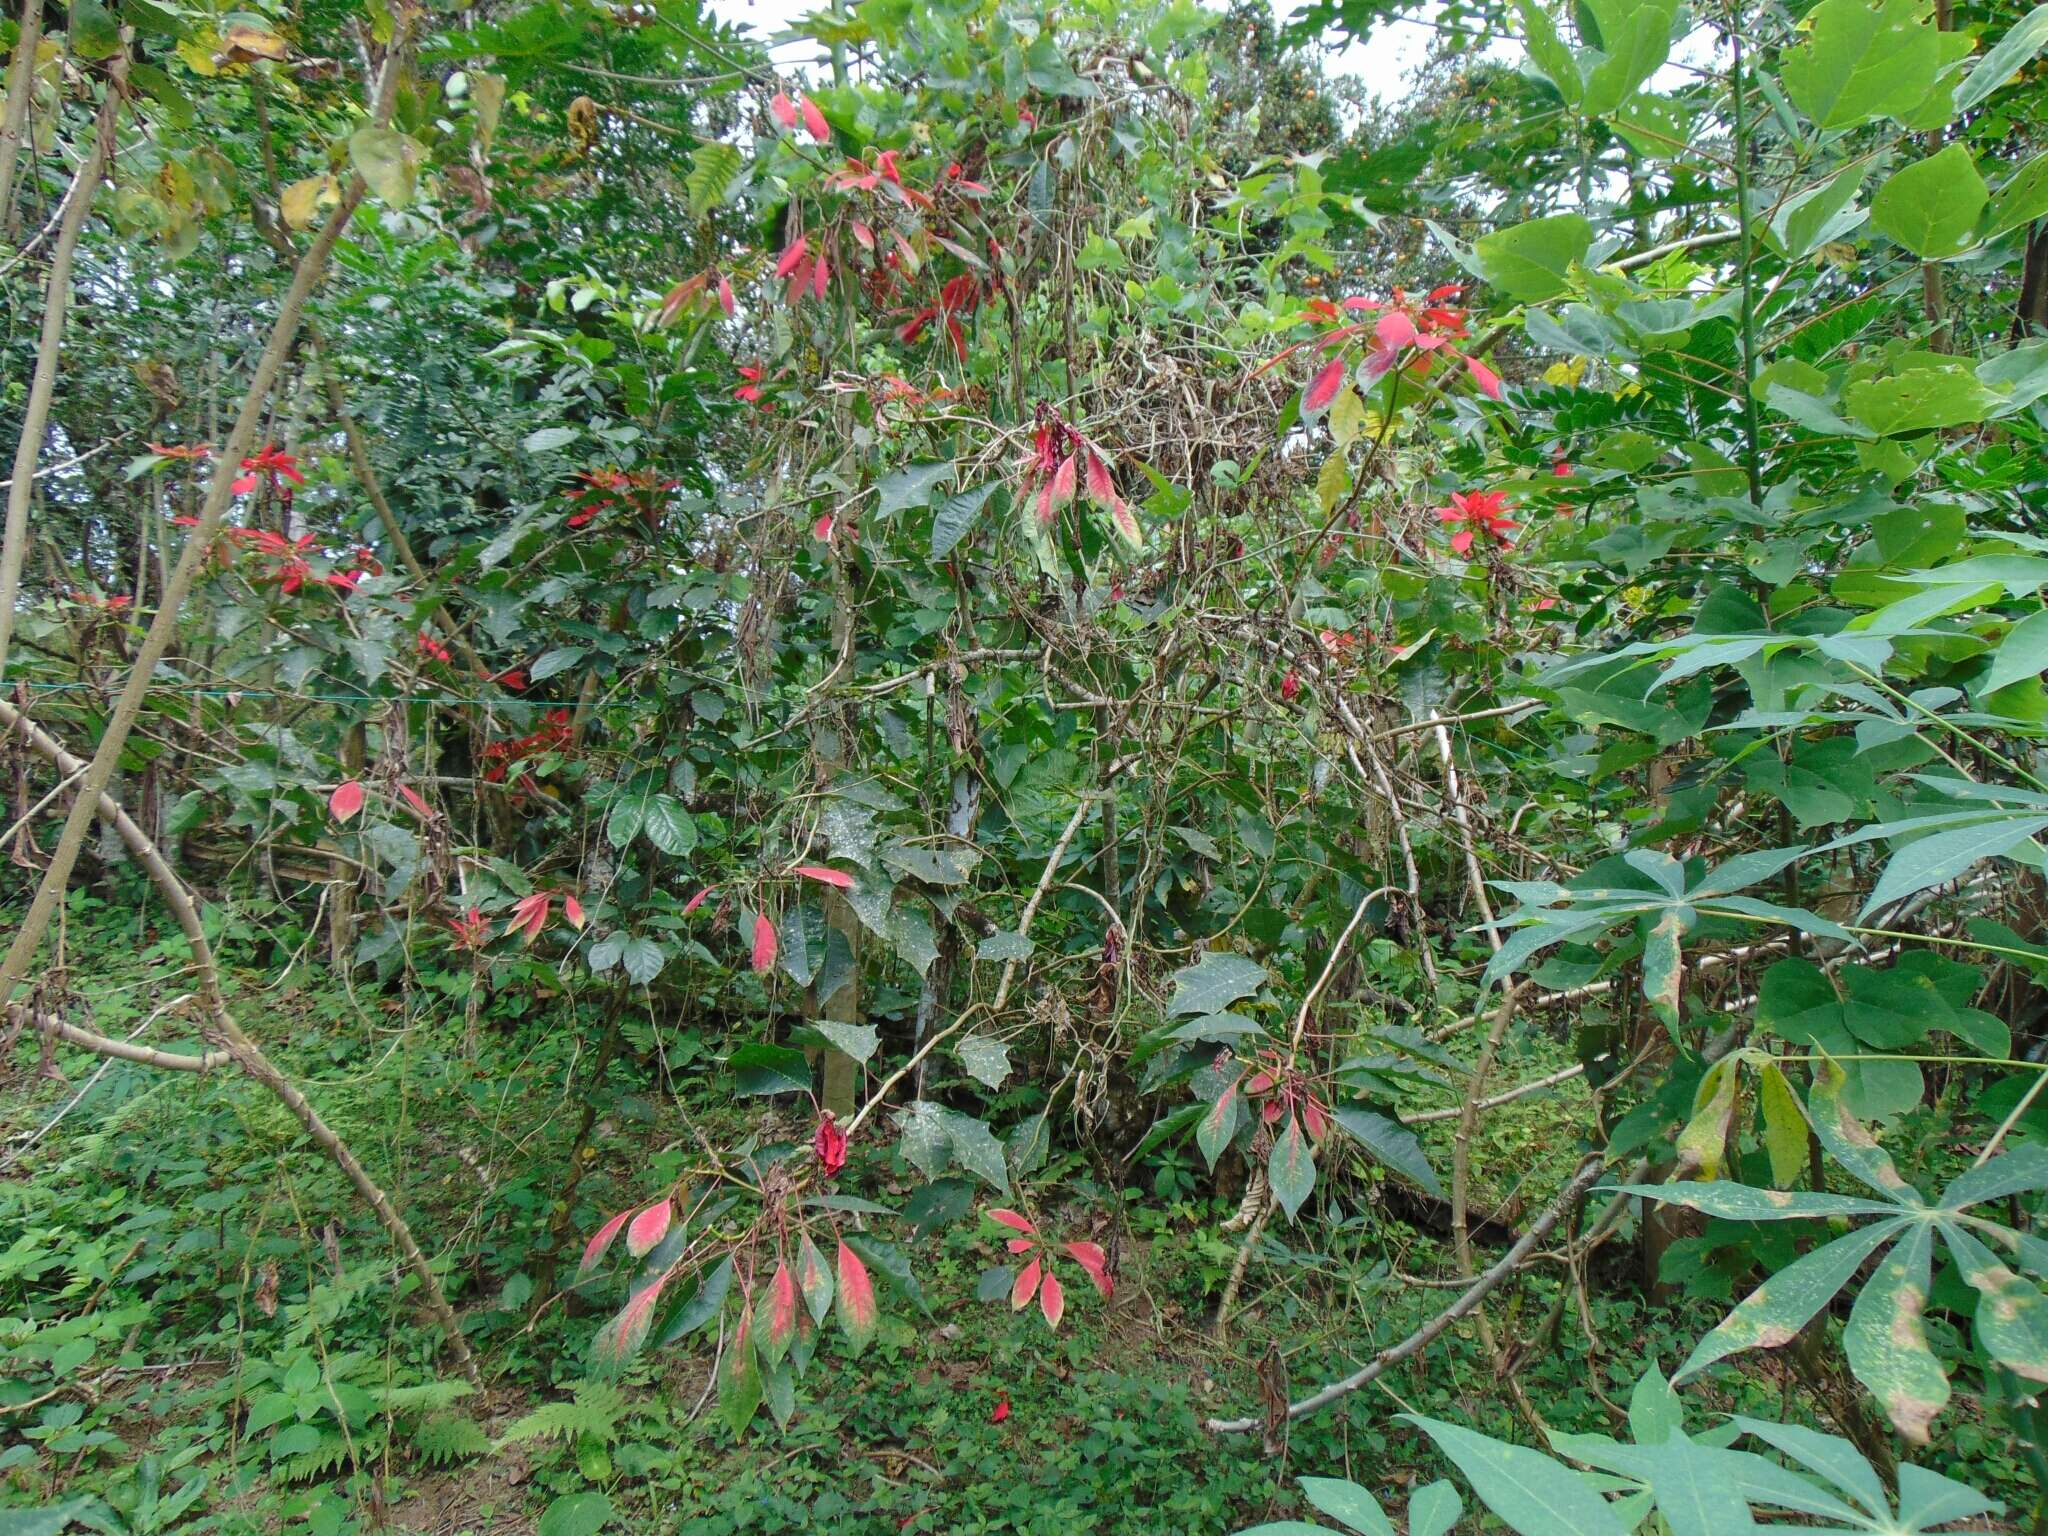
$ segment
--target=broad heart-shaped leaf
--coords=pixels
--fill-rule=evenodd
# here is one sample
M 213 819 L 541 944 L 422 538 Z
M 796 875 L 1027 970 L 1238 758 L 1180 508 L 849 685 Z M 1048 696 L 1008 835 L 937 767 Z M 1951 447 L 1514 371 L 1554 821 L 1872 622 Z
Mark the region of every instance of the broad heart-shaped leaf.
M 735 1077 L 735 1090 L 742 1095 L 768 1095 L 792 1092 L 810 1092 L 812 1070 L 801 1051 L 759 1042 L 742 1045 L 733 1051 L 727 1062 Z
M 1848 128 L 1880 116 L 1909 113 L 1926 98 L 1933 86 L 1941 52 L 1922 0 L 1887 0 L 1875 9 L 1863 0 L 1823 0 L 1806 17 L 1807 42 L 1782 54 L 1779 73 L 1787 95 L 1822 130 Z
M 537 1524 L 537 1536 L 595 1536 L 614 1519 L 614 1507 L 607 1496 L 597 1492 L 585 1492 L 560 1496 L 550 1503 Z
M 934 491 L 954 476 L 954 465 L 949 462 L 910 465 L 884 476 L 876 485 L 878 499 L 877 516 L 884 519 L 908 507 L 926 505 Z
M 1586 0 L 1586 8 L 1598 22 L 1600 55 L 1586 74 L 1581 110 L 1590 117 L 1613 113 L 1665 62 L 1670 50 L 1675 8 L 1671 0 Z
M 1859 1215 L 1893 1217 L 1899 1213 L 1896 1205 L 1855 1197 L 1808 1191 L 1768 1190 L 1733 1182 L 1715 1180 L 1664 1184 L 1633 1184 L 1608 1187 L 1601 1192 L 1631 1195 L 1681 1205 L 1721 1219 L 1743 1221 L 1816 1218 Z
M 1359 1142 L 1374 1160 L 1410 1179 L 1427 1192 L 1443 1199 L 1443 1190 L 1423 1151 L 1420 1141 L 1412 1131 L 1385 1116 L 1355 1106 L 1337 1106 L 1332 1109 L 1332 1117 L 1341 1128 Z
M 2035 1382 L 2048 1381 L 2048 1298 L 2035 1283 L 2015 1272 L 1957 1222 L 1943 1221 L 1940 1227 L 1961 1275 L 1980 1295 L 1975 1318 L 1977 1339 L 1989 1355 L 2023 1378 Z
M 836 1295 L 838 1320 L 853 1355 L 861 1354 L 873 1337 L 878 1321 L 878 1312 L 872 1280 L 866 1267 L 843 1239 L 838 1246 Z
M 695 822 L 682 803 L 670 795 L 658 793 L 647 800 L 643 812 L 641 829 L 650 843 L 663 853 L 682 856 L 695 849 L 698 843 L 698 832 Z
M 990 1089 L 999 1089 L 1010 1071 L 1009 1046 L 1003 1042 L 979 1035 L 970 1034 L 959 1039 L 953 1046 L 953 1053 L 970 1075 Z
M 1455 1486 L 1446 1479 L 1438 1479 L 1419 1489 L 1410 1496 L 1407 1512 L 1408 1536 L 1448 1536 L 1463 1512 L 1463 1502 Z
M 1255 992 L 1268 978 L 1267 972 L 1255 962 L 1234 952 L 1214 951 L 1204 955 L 1200 961 L 1175 973 L 1173 977 L 1174 991 L 1168 1009 L 1169 1017 L 1216 1014 L 1224 1011 L 1234 1002 Z
M 1482 277 L 1509 299 L 1521 302 L 1540 302 L 1570 291 L 1569 269 L 1589 250 L 1593 236 L 1592 225 L 1579 214 L 1562 214 L 1530 221 L 1480 237 L 1471 248 Z
M 1986 241 L 1995 240 L 2048 213 L 2048 152 L 2034 157 L 2011 174 L 1993 195 L 1981 236 Z
M 1291 1222 L 1313 1189 L 1316 1171 L 1308 1140 L 1296 1116 L 1289 1114 L 1284 1130 L 1275 1141 L 1268 1162 L 1268 1183 L 1273 1196 Z
M 1520 1536 L 1628 1536 L 1628 1528 L 1585 1476 L 1534 1450 L 1498 1441 L 1468 1429 L 1413 1414 L 1400 1415 L 1426 1432 L 1466 1478 L 1482 1502 Z
M 1847 412 L 1881 436 L 1917 434 L 1932 429 L 1973 424 L 2004 411 L 2006 397 L 1985 385 L 1972 370 L 1958 364 L 1915 366 L 1888 378 L 1861 380 L 1845 385 L 1842 398 Z M 1945 608 L 1937 603 L 1928 616 L 1937 616 Z
M 1988 200 L 1988 191 L 1965 144 L 1955 141 L 1934 155 L 1897 171 L 1878 189 L 1871 206 L 1871 224 L 1918 257 L 1936 260 L 1959 254 L 1974 242 L 1974 231 Z
M 2048 3 L 2037 6 L 2006 32 L 1997 44 L 1978 61 L 1954 90 L 1953 107 L 1957 116 L 1968 112 L 2014 76 L 2035 54 L 2048 47 Z
M 1915 1443 L 1927 1444 L 1930 1424 L 1950 1397 L 1946 1375 L 1926 1342 L 1923 1314 L 1931 1288 L 1932 1231 L 1927 1223 L 1917 1223 L 1901 1238 L 1860 1288 L 1842 1340 L 1854 1376 L 1874 1395 L 1900 1434 Z
M 1701 1340 L 1672 1380 L 1680 1383 L 1726 1356 L 1753 1348 L 1777 1348 L 1790 1341 L 1854 1276 L 1868 1256 L 1910 1224 L 1909 1218 L 1897 1218 L 1867 1226 L 1818 1248 L 1767 1279 Z
M 1308 1501 L 1324 1514 L 1335 1519 L 1360 1536 L 1396 1536 L 1394 1528 L 1373 1495 L 1364 1488 L 1347 1480 L 1303 1476 L 1297 1481 Z
M 409 205 L 414 193 L 420 148 L 410 137 L 390 128 L 367 127 L 357 130 L 350 136 L 348 149 L 352 164 L 378 198 L 394 209 Z

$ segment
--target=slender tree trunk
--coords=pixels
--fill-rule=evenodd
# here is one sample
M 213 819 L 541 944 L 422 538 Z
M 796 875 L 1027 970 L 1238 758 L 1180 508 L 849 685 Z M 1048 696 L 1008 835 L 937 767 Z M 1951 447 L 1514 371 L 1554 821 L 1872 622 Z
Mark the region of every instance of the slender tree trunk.
M 20 29 L 7 80 L 4 109 L 0 109 L 0 237 L 9 234 L 14 226 L 12 202 L 19 155 L 26 135 L 29 110 L 34 88 L 35 60 L 40 44 L 43 0 L 23 0 Z

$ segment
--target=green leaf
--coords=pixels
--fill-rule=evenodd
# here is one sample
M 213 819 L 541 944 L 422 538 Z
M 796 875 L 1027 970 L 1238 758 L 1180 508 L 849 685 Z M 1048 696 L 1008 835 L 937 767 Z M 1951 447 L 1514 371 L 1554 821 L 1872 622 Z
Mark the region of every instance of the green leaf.
M 1007 1195 L 1009 1191 L 1007 1162 L 1002 1144 L 983 1121 L 956 1111 L 942 1111 L 942 1121 L 953 1155 L 964 1168 L 980 1177 L 999 1193 Z
M 576 441 L 580 434 L 580 429 L 572 426 L 554 426 L 535 430 L 522 439 L 522 446 L 526 452 L 534 454 L 554 452 Z
M 1780 75 L 1787 95 L 1816 126 L 1828 130 L 1852 127 L 1880 116 L 1908 113 L 1925 99 L 1934 85 L 1940 45 L 1917 0 L 1887 0 L 1875 10 L 1864 0 L 1822 0 L 1800 24 L 1809 36 L 1806 44 L 1786 51 L 1780 62 Z
M 659 943 L 644 936 L 625 936 L 620 942 L 620 960 L 622 968 L 630 981 L 639 986 L 650 985 L 659 975 L 667 962 L 667 953 Z
M 1610 1187 L 1610 1191 L 1681 1205 L 1724 1220 L 1750 1221 L 1868 1215 L 1897 1216 L 1897 1206 L 1865 1198 L 1810 1191 L 1769 1190 L 1727 1181 L 1717 1180 L 1668 1184 L 1622 1185 Z
M 1274 1143 L 1268 1162 L 1268 1183 L 1273 1196 L 1291 1222 L 1313 1189 L 1316 1171 L 1308 1140 L 1301 1127 L 1298 1117 L 1289 1114 L 1284 1130 Z
M 990 1089 L 999 1089 L 1010 1071 L 1009 1048 L 1004 1042 L 970 1033 L 953 1044 L 953 1053 L 970 1075 Z
M 1893 855 L 1861 912 L 1864 917 L 1926 889 L 1959 877 L 1983 860 L 2010 855 L 2048 827 L 2048 815 L 2018 815 L 1933 833 L 1906 844 Z
M 1212 1173 L 1223 1150 L 1227 1149 L 1242 1123 L 1243 1109 L 1240 1080 L 1234 1080 L 1222 1090 L 1213 1103 L 1205 1107 L 1196 1125 L 1196 1143 Z
M 408 136 L 393 129 L 372 126 L 356 130 L 350 137 L 348 146 L 351 162 L 375 195 L 390 207 L 403 208 L 411 202 L 415 191 L 418 161 L 423 157 L 419 145 Z
M 1976 225 L 1988 202 L 1988 191 L 1966 146 L 1958 142 L 1893 174 L 1879 189 L 1871 205 L 1871 222 L 1876 228 L 1922 259 L 1937 260 L 1958 254 L 1974 245 Z
M 1739 1082 L 1739 1057 L 1730 1055 L 1713 1064 L 1702 1077 L 1695 1094 L 1690 1117 L 1677 1136 L 1674 1146 L 1678 1154 L 1678 1178 L 1695 1176 L 1708 1181 L 1718 1179 L 1733 1118 Z
M 657 1348 L 670 1345 L 703 1327 L 717 1317 L 730 1290 L 734 1273 L 733 1260 L 729 1254 L 705 1277 L 695 1290 L 686 1296 L 654 1333 Z
M 1953 91 L 1954 111 L 1958 115 L 1968 112 L 2011 79 L 2039 52 L 2048 45 L 2048 3 L 2037 6 L 2010 29 L 1994 48 L 1980 59 Z
M 1399 1416 L 1423 1429 L 1466 1478 L 1482 1502 L 1521 1536 L 1628 1536 L 1628 1528 L 1585 1476 L 1536 1451 L 1502 1442 L 1462 1427 L 1405 1413 Z
M 1632 1388 L 1628 1412 L 1630 1433 L 1638 1446 L 1652 1446 L 1662 1444 L 1683 1432 L 1683 1410 L 1679 1398 L 1660 1368 L 1653 1362 Z
M 949 461 L 911 465 L 893 472 L 877 482 L 878 505 L 876 516 L 886 518 L 909 507 L 926 505 L 934 491 L 954 476 L 955 466 Z
M 585 1492 L 558 1497 L 550 1503 L 538 1522 L 537 1536 L 593 1536 L 613 1520 L 614 1512 L 610 1501 L 603 1493 Z
M 1809 1137 L 1807 1121 L 1796 1094 L 1782 1068 L 1772 1061 L 1764 1064 L 1758 1071 L 1758 1102 L 1764 1129 L 1763 1139 L 1770 1162 L 1773 1182 L 1781 1187 L 1789 1187 L 1803 1171 L 1808 1159 Z
M 1902 1436 L 1922 1445 L 1928 1441 L 1928 1426 L 1950 1397 L 1947 1379 L 1926 1341 L 1923 1316 L 1931 1285 L 1932 1232 L 1926 1224 L 1915 1224 L 1864 1282 L 1844 1330 L 1843 1343 L 1854 1376 L 1874 1395 Z
M 642 828 L 649 842 L 662 852 L 674 856 L 686 855 L 698 846 L 698 831 L 694 820 L 682 802 L 666 794 L 656 794 L 647 801 L 644 808 Z
M 111 9 L 97 0 L 72 0 L 66 38 L 69 52 L 79 60 L 94 61 L 110 57 L 121 49 L 119 19 Z
M 1361 1536 L 1396 1536 L 1394 1528 L 1370 1491 L 1348 1480 L 1316 1477 L 1301 1477 L 1297 1480 L 1305 1497 L 1316 1509 L 1338 1521 Z
M 1449 1536 L 1463 1512 L 1462 1499 L 1454 1485 L 1446 1479 L 1437 1479 L 1410 1495 L 1407 1511 L 1408 1536 Z
M 1727 1355 L 1755 1348 L 1777 1348 L 1789 1342 L 1852 1279 L 1868 1256 L 1910 1224 L 1905 1218 L 1895 1218 L 1858 1230 L 1824 1245 L 1770 1276 L 1700 1341 L 1672 1380 L 1679 1384 Z
M 691 151 L 691 169 L 684 181 L 691 217 L 701 219 L 723 203 L 727 190 L 744 166 L 744 156 L 737 146 L 721 141 L 711 141 L 699 145 Z
M 931 558 L 935 563 L 944 560 L 965 536 L 991 495 L 999 488 L 1000 482 L 991 480 L 946 497 L 935 508 L 930 547 Z
M 1234 952 L 1213 951 L 1204 955 L 1199 962 L 1174 973 L 1174 991 L 1168 1009 L 1169 1017 L 1216 1014 L 1225 1011 L 1231 1003 L 1254 993 L 1268 978 L 1267 972 L 1255 962 Z
M 2030 223 L 2048 212 L 2048 152 L 2035 156 L 2011 174 L 1991 200 L 1982 238 L 1989 241 Z
M 1562 214 L 1531 221 L 1480 237 L 1472 249 L 1483 278 L 1509 298 L 1521 302 L 1540 302 L 1570 291 L 1569 269 L 1587 252 L 1593 238 L 1592 225 L 1579 214 Z
M 1664 912 L 1652 928 L 1644 949 L 1642 963 L 1642 985 L 1644 997 L 1667 1027 L 1675 1030 L 1679 1023 L 1679 1006 L 1683 975 L 1682 939 L 1685 923 L 1682 909 L 1672 908 Z
M 1983 680 L 1974 686 L 1972 693 L 1982 699 L 2013 683 L 2040 675 L 2048 666 L 2048 610 L 2040 610 L 2026 616 L 2011 626 L 1993 654 L 1990 668 Z
M 879 1043 L 879 1035 L 875 1026 L 854 1024 L 825 1020 L 814 1020 L 811 1026 L 837 1050 L 858 1063 L 865 1063 L 874 1055 Z
M 1554 85 L 1568 106 L 1576 108 L 1581 102 L 1584 92 L 1582 77 L 1573 52 L 1560 36 L 1556 26 L 1546 9 L 1530 0 L 1517 0 L 1516 10 L 1520 18 L 1524 43 L 1531 61 L 1539 72 Z
M 1410 1179 L 1429 1194 L 1443 1199 L 1444 1192 L 1423 1151 L 1420 1141 L 1413 1132 L 1388 1117 L 1353 1106 L 1340 1106 L 1333 1109 L 1332 1117 L 1339 1126 L 1360 1143 L 1374 1160 Z
M 1669 53 L 1676 3 L 1658 3 L 1654 0 L 1583 0 L 1586 7 L 1598 21 L 1598 51 L 1592 68 L 1587 72 L 1581 109 L 1587 116 L 1602 116 L 1614 112 L 1663 65 Z
M 1987 1353 L 2029 1382 L 2048 1382 L 2048 1298 L 2036 1284 L 2012 1270 L 1956 1222 L 1942 1222 L 1943 1235 L 1963 1279 L 1980 1293 L 1975 1319 L 1977 1338 Z
M 1970 1206 L 2020 1193 L 2048 1190 L 2048 1147 L 2028 1143 L 1960 1175 L 1944 1190 L 1939 1203 L 1945 1210 L 1960 1211 Z
M 791 1092 L 811 1092 L 812 1069 L 801 1051 L 759 1042 L 742 1045 L 733 1051 L 727 1063 L 735 1076 L 735 1091 L 743 1095 L 769 1095 Z
M 717 1394 L 720 1415 L 736 1437 L 743 1433 L 762 1402 L 764 1390 L 759 1361 L 752 1336 L 750 1316 L 743 1298 L 738 1322 L 719 1375 Z

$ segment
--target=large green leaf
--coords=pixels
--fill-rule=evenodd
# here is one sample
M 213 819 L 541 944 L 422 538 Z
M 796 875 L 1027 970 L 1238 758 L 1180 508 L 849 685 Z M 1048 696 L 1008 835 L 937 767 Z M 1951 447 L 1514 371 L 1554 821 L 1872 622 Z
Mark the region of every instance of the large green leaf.
M 1808 41 L 1782 55 L 1779 72 L 1787 95 L 1820 129 L 1850 128 L 1878 117 L 1909 112 L 1925 99 L 1934 83 L 1940 50 L 1922 0 L 1886 0 L 1875 9 L 1863 0 L 1822 0 L 1801 22 Z
M 1483 277 L 1510 300 L 1536 302 L 1553 298 L 1570 290 L 1569 270 L 1585 255 L 1593 239 L 1592 225 L 1579 214 L 1562 214 L 1530 221 L 1480 237 L 1473 245 L 1473 254 Z
M 1988 201 L 1988 191 L 1967 146 L 1958 142 L 1893 174 L 1879 189 L 1871 205 L 1871 224 L 1922 259 L 1936 260 L 1958 254 L 1972 246 L 1977 223 Z
M 2006 32 L 1997 44 L 1979 60 L 1955 89 L 1953 95 L 1954 112 L 1959 115 L 1970 111 L 2017 74 L 2019 70 L 2048 44 L 2048 3 L 2037 6 Z
M 1303 1476 L 1299 1481 L 1303 1494 L 1319 1511 L 1335 1519 L 1360 1536 L 1396 1536 L 1395 1529 L 1371 1493 L 1357 1484 L 1346 1480 Z
M 1897 1216 L 1897 1206 L 1862 1198 L 1819 1192 L 1763 1189 L 1738 1183 L 1716 1180 L 1712 1181 L 1660 1184 L 1629 1184 L 1609 1187 L 1612 1192 L 1678 1204 L 1724 1220 L 1745 1221 L 1828 1218 L 1864 1215 Z
M 1469 1481 L 1475 1493 L 1497 1517 L 1522 1536 L 1628 1536 L 1629 1529 L 1587 1478 L 1542 1453 L 1493 1439 L 1463 1427 L 1405 1413 L 1401 1417 L 1423 1429 Z
M 1865 1260 L 1909 1224 L 1904 1217 L 1871 1225 L 1822 1246 L 1769 1277 L 1699 1342 L 1672 1380 L 1679 1383 L 1726 1356 L 1754 1348 L 1777 1348 L 1789 1342 L 1855 1275 Z
M 1173 977 L 1174 989 L 1168 1008 L 1169 1017 L 1218 1014 L 1227 1010 L 1232 1003 L 1255 992 L 1267 979 L 1267 972 L 1255 962 L 1234 952 L 1213 951 L 1204 955 L 1200 961 L 1175 973 Z
M 1340 1106 L 1333 1109 L 1332 1116 L 1338 1125 L 1358 1142 L 1374 1160 L 1410 1179 L 1430 1194 L 1443 1198 L 1443 1190 L 1415 1134 L 1394 1120 L 1374 1112 L 1353 1106 Z
M 1926 1223 L 1912 1225 L 1862 1286 L 1844 1331 L 1843 1344 L 1853 1373 L 1878 1401 L 1901 1435 L 1922 1445 L 1929 1440 L 1928 1426 L 1950 1397 L 1947 1378 L 1926 1340 L 1923 1316 L 1931 1286 L 1932 1231 Z

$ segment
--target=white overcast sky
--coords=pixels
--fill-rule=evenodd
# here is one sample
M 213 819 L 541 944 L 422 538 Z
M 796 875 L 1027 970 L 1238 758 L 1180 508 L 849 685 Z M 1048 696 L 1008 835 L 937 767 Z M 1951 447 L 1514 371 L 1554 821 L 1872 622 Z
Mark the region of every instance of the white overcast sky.
M 1392 100 L 1405 93 L 1407 75 L 1425 58 L 1429 40 L 1427 28 L 1397 21 L 1379 28 L 1370 48 L 1354 43 L 1331 61 L 1333 72 L 1356 77 L 1374 94 Z M 763 39 L 774 36 L 795 21 L 821 8 L 820 0 L 708 0 L 711 12 L 728 23 L 748 27 Z M 815 59 L 816 44 L 795 43 L 774 51 L 779 64 L 799 71 Z M 1298 0 L 1275 0 L 1275 12 L 1283 21 L 1298 6 Z

